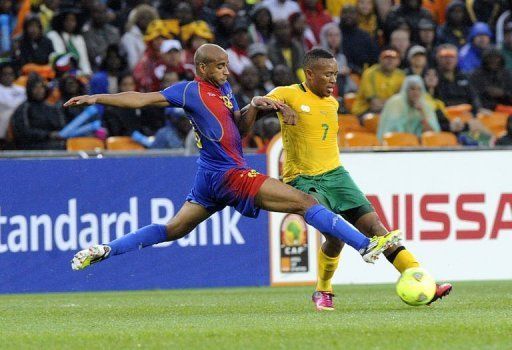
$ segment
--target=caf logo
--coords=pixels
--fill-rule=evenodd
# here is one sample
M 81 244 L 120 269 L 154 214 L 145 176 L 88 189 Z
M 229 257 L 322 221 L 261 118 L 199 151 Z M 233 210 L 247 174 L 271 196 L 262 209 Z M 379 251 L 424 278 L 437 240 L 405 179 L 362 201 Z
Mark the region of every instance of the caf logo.
M 302 217 L 296 214 L 288 214 L 282 219 L 280 230 L 280 238 L 281 272 L 306 272 L 309 270 L 308 259 L 308 239 L 306 223 Z
M 301 246 L 307 243 L 307 228 L 305 223 L 302 217 L 296 214 L 290 214 L 285 216 L 281 224 L 281 244 L 289 247 L 294 246 Z

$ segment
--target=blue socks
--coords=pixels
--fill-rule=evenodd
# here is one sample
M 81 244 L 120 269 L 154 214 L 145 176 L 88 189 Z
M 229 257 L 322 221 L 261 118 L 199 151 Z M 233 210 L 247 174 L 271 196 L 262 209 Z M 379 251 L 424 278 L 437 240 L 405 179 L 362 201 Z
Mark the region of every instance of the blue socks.
M 309 208 L 306 212 L 304 217 L 306 222 L 314 227 L 321 232 L 338 238 L 358 251 L 368 246 L 370 240 L 349 223 L 340 216 L 330 211 L 320 204 L 318 204 Z
M 328 210 L 324 206 L 317 204 L 308 209 L 304 217 L 307 223 L 311 225 L 321 232 L 338 238 L 358 251 L 368 246 L 370 240 L 341 217 Z M 109 256 L 119 255 L 134 250 L 139 249 L 159 243 L 167 241 L 166 225 L 151 224 L 108 243 L 108 245 L 111 249 Z
M 108 245 L 111 249 L 109 256 L 118 255 L 134 250 L 139 249 L 159 243 L 167 241 L 166 225 L 151 224 L 151 225 L 143 227 L 135 231 L 108 243 Z

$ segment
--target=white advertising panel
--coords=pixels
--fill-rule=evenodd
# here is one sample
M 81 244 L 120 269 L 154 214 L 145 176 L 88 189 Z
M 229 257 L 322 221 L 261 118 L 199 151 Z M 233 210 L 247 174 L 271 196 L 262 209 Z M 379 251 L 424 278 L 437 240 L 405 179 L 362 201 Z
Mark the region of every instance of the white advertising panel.
M 366 152 L 359 153 L 344 153 L 340 155 L 343 164 L 372 203 L 384 224 L 391 229 L 402 229 L 404 244 L 417 258 L 422 266 L 426 268 L 439 280 L 475 280 L 512 279 L 512 264 L 511 260 L 512 236 L 512 151 L 500 150 L 485 151 L 471 150 L 455 151 Z M 358 253 L 347 245 L 343 250 L 339 267 L 334 277 L 334 283 L 380 283 L 397 281 L 398 273 L 383 256 L 374 266 L 364 263 Z M 281 152 L 282 144 L 278 139 L 269 151 L 269 175 L 277 177 L 279 164 L 275 156 Z M 278 234 L 272 223 L 278 219 L 271 213 L 270 224 L 271 243 Z M 275 268 L 274 262 L 280 252 L 271 246 L 271 266 Z M 271 273 L 273 284 L 285 281 L 280 274 Z M 316 246 L 309 263 L 316 268 Z M 286 272 L 286 281 L 292 282 L 294 273 Z

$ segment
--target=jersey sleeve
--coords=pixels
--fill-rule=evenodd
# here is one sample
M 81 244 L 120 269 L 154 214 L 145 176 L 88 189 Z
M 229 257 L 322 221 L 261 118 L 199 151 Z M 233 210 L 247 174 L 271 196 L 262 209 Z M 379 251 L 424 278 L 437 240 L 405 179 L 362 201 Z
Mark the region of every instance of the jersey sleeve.
M 282 102 L 287 104 L 289 95 L 289 88 L 287 87 L 281 86 L 283 87 L 276 87 L 265 96 L 276 101 Z
M 233 112 L 239 111 L 240 109 L 237 101 L 234 95 L 230 85 L 227 82 L 228 94 L 228 95 L 232 103 L 233 107 Z
M 172 107 L 176 107 L 185 108 L 186 100 L 186 94 L 188 86 L 194 81 L 183 81 L 185 82 L 180 82 L 169 87 L 159 92 L 166 98 Z

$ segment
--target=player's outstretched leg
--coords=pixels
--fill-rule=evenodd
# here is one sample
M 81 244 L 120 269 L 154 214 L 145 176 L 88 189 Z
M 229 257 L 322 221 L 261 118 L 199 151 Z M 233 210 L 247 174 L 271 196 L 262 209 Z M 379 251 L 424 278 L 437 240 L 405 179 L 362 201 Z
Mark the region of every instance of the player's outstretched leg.
M 211 213 L 201 206 L 197 204 L 186 202 L 177 214 L 171 219 L 167 225 L 161 225 L 153 224 L 146 226 L 106 244 L 94 245 L 87 249 L 82 250 L 75 254 L 71 262 L 72 270 L 81 270 L 93 264 L 104 260 L 112 256 L 121 254 L 163 242 L 176 240 L 184 236 L 194 229 L 198 224 L 209 217 Z
M 358 251 L 366 262 L 373 263 L 379 256 L 382 252 L 400 241 L 400 235 L 398 231 L 391 232 L 385 236 L 379 237 L 368 238 L 340 216 L 334 213 L 318 203 L 312 196 L 302 192 L 275 179 L 268 178 L 260 188 L 256 197 L 256 201 L 260 207 L 266 210 L 278 212 L 295 213 L 303 216 L 306 222 L 314 227 L 321 232 L 332 236 L 338 238 Z
M 407 269 L 420 266 L 414 255 L 402 245 L 395 245 L 384 252 L 387 259 L 396 269 L 400 274 Z M 365 214 L 354 224 L 359 230 L 369 236 L 380 236 L 384 235 L 388 232 L 381 222 L 378 216 L 375 212 Z M 446 296 L 451 292 L 453 287 L 450 283 L 446 283 L 442 284 L 436 284 L 436 292 L 432 300 L 428 304 L 428 305 Z
M 80 270 L 84 269 L 92 264 L 99 262 L 109 257 L 111 250 L 110 246 L 104 245 L 94 245 L 86 249 L 82 250 L 75 254 L 71 262 L 71 266 L 73 270 Z

